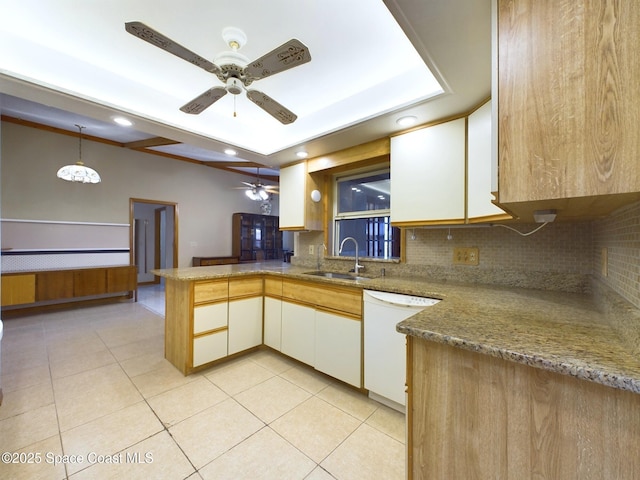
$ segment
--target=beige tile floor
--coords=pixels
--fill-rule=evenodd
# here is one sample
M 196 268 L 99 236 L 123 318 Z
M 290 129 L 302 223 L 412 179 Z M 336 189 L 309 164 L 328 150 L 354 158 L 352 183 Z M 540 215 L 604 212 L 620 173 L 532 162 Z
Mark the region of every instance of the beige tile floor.
M 0 478 L 25 479 L 102 479 L 106 478 L 147 479 L 297 479 L 320 480 L 381 479 L 388 480 L 405 478 L 404 416 L 329 378 L 265 348 L 186 378 L 163 358 L 164 321 L 161 294 L 151 289 L 140 294 L 141 301 L 82 308 L 4 320 L 4 337 L 2 345 L 2 385 L 5 400 L 0 408 L 0 452 L 14 452 L 10 459 L 21 463 L 0 462 Z

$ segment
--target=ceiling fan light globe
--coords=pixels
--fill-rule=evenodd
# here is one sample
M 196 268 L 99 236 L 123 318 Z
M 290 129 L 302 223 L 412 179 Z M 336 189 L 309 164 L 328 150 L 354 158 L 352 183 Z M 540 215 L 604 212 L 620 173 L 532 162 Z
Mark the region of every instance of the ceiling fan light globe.
M 269 194 L 268 193 L 264 188 L 260 188 L 257 192 L 260 200 L 266 200 L 269 198 Z
M 235 95 L 237 95 L 243 92 L 244 87 L 241 81 L 235 77 L 231 77 L 227 79 L 226 84 L 226 89 L 228 93 Z

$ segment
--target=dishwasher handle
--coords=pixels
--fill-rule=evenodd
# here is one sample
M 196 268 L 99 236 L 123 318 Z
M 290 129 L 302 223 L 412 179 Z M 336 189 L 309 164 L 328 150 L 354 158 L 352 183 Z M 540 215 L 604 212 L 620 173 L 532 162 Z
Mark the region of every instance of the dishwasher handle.
M 363 294 L 365 303 L 368 301 L 383 304 L 389 304 L 402 307 L 411 308 L 425 308 L 436 304 L 441 301 L 440 299 L 425 297 L 421 297 L 409 295 L 369 290 L 364 290 Z

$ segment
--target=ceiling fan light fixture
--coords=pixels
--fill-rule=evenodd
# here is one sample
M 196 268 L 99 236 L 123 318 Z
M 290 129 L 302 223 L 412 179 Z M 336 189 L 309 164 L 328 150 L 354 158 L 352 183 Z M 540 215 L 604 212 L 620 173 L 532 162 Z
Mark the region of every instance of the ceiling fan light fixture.
M 243 92 L 244 88 L 244 87 L 241 81 L 237 78 L 233 77 L 229 77 L 226 82 L 226 88 L 227 92 L 232 94 L 233 95 L 237 95 Z
M 101 182 L 101 178 L 97 171 L 84 165 L 82 161 L 82 132 L 83 126 L 76 124 L 79 130 L 79 160 L 74 164 L 61 167 L 57 172 L 57 177 L 63 180 L 78 183 L 86 183 L 95 184 Z
M 251 200 L 256 201 L 265 201 L 269 199 L 269 193 L 263 188 L 265 187 L 260 187 L 258 188 L 253 188 L 245 191 L 245 193 Z

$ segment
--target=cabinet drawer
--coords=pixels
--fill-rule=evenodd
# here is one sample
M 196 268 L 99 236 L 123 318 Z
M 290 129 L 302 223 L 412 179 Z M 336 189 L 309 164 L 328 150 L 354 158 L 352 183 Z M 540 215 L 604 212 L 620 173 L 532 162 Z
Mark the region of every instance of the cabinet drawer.
M 220 300 L 227 300 L 228 296 L 228 279 L 222 280 L 196 282 L 194 285 L 194 304 L 209 302 Z
M 227 326 L 227 310 L 228 304 L 226 302 L 200 306 L 194 308 L 194 327 L 193 331 L 194 335 L 211 330 L 221 328 Z
M 264 295 L 274 297 L 280 298 L 282 295 L 282 278 L 276 278 L 266 277 L 264 280 Z
M 193 340 L 193 368 L 213 361 L 226 356 L 227 354 L 227 331 L 223 330 L 215 333 L 198 337 Z
M 289 299 L 330 310 L 347 313 L 361 318 L 362 310 L 362 293 L 361 289 L 331 285 L 324 283 L 319 283 L 303 282 L 295 280 L 283 279 L 283 290 L 282 295 L 284 299 Z
M 255 277 L 231 278 L 229 281 L 229 298 L 236 298 L 252 296 L 261 296 L 263 293 L 263 279 L 261 276 Z

